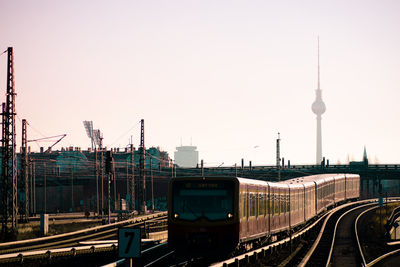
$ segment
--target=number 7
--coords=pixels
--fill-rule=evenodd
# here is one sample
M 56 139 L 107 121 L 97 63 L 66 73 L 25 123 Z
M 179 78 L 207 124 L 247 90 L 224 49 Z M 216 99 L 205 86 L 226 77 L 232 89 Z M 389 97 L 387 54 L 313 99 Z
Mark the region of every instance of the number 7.
M 125 232 L 125 237 L 129 237 L 129 240 L 127 246 L 125 250 L 125 254 L 128 254 L 132 244 L 134 236 L 135 233 L 133 232 Z

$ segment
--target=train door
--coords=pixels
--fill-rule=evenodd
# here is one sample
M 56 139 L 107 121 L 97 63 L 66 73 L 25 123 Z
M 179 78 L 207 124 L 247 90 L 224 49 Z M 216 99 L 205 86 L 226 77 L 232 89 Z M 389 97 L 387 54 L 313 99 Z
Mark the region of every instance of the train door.
M 250 213 L 250 197 L 249 188 L 250 187 L 246 186 L 246 236 L 248 236 L 250 232 L 250 225 L 249 221 L 250 215 L 249 217 Z
M 275 215 L 275 207 L 276 203 L 275 198 L 275 192 L 276 188 L 272 186 L 272 188 L 270 185 L 270 203 L 269 207 L 270 215 L 269 213 L 270 219 L 270 227 L 271 231 L 274 231 L 276 226 Z
M 304 184 L 303 185 L 302 193 L 303 197 L 303 222 L 306 221 L 306 211 L 307 205 L 306 192 L 306 188 Z
M 315 188 L 314 189 L 314 197 L 315 201 L 314 202 L 315 206 L 314 204 L 315 208 L 315 215 L 319 214 L 318 213 L 319 203 L 318 204 L 319 199 L 318 197 L 319 195 L 317 183 L 314 181 Z
M 268 216 L 267 220 L 268 224 L 268 228 L 267 228 L 269 233 L 271 234 L 271 209 L 270 205 L 272 204 L 270 204 L 271 200 L 270 202 L 271 196 L 271 188 L 269 184 L 268 183 L 267 196 L 267 216 Z
M 288 205 L 287 209 L 288 213 L 289 227 L 289 231 L 291 231 L 292 223 L 292 209 L 291 200 L 292 202 L 291 197 L 291 189 L 289 185 L 288 186 Z
M 247 200 L 247 186 L 241 186 L 239 190 L 240 190 L 240 194 L 239 195 L 240 199 L 239 201 L 240 207 L 239 205 L 240 221 L 240 227 L 241 237 L 247 235 Z

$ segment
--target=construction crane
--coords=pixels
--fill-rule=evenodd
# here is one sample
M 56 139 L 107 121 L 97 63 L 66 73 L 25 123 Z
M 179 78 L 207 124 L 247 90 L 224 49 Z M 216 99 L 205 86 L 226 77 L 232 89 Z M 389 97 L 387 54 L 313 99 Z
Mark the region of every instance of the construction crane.
M 32 142 L 41 141 L 49 139 L 57 138 L 60 137 L 54 144 L 49 147 L 48 148 L 44 153 L 49 153 L 51 150 L 53 146 L 54 146 L 62 140 L 62 139 L 66 137 L 66 134 L 60 134 L 62 135 L 58 135 L 49 137 L 47 137 L 36 139 L 26 141 L 28 142 Z

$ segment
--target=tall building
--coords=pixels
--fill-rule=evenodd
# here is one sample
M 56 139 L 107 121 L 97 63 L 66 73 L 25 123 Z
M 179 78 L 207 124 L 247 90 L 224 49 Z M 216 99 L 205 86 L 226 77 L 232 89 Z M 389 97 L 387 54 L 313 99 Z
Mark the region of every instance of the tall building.
M 321 115 L 326 111 L 326 107 L 325 104 L 322 99 L 322 91 L 320 88 L 320 77 L 319 46 L 319 36 L 318 38 L 318 86 L 316 90 L 316 98 L 312 105 L 312 110 L 317 116 L 316 115 L 317 123 L 317 134 L 316 155 L 316 163 L 317 165 L 321 164 L 322 158 L 322 143 L 321 122 L 322 118 Z
M 197 147 L 195 146 L 179 146 L 181 147 L 176 147 L 177 151 L 174 152 L 174 156 L 175 164 L 176 164 L 180 167 L 196 167 L 198 163 L 198 154 Z

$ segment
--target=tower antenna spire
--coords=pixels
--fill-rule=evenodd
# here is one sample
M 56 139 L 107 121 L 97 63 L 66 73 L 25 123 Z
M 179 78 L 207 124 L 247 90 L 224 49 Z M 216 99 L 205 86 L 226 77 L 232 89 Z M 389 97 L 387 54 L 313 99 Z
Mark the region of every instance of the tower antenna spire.
M 319 39 L 319 35 L 318 38 L 318 88 L 316 89 L 320 90 L 320 52 Z

